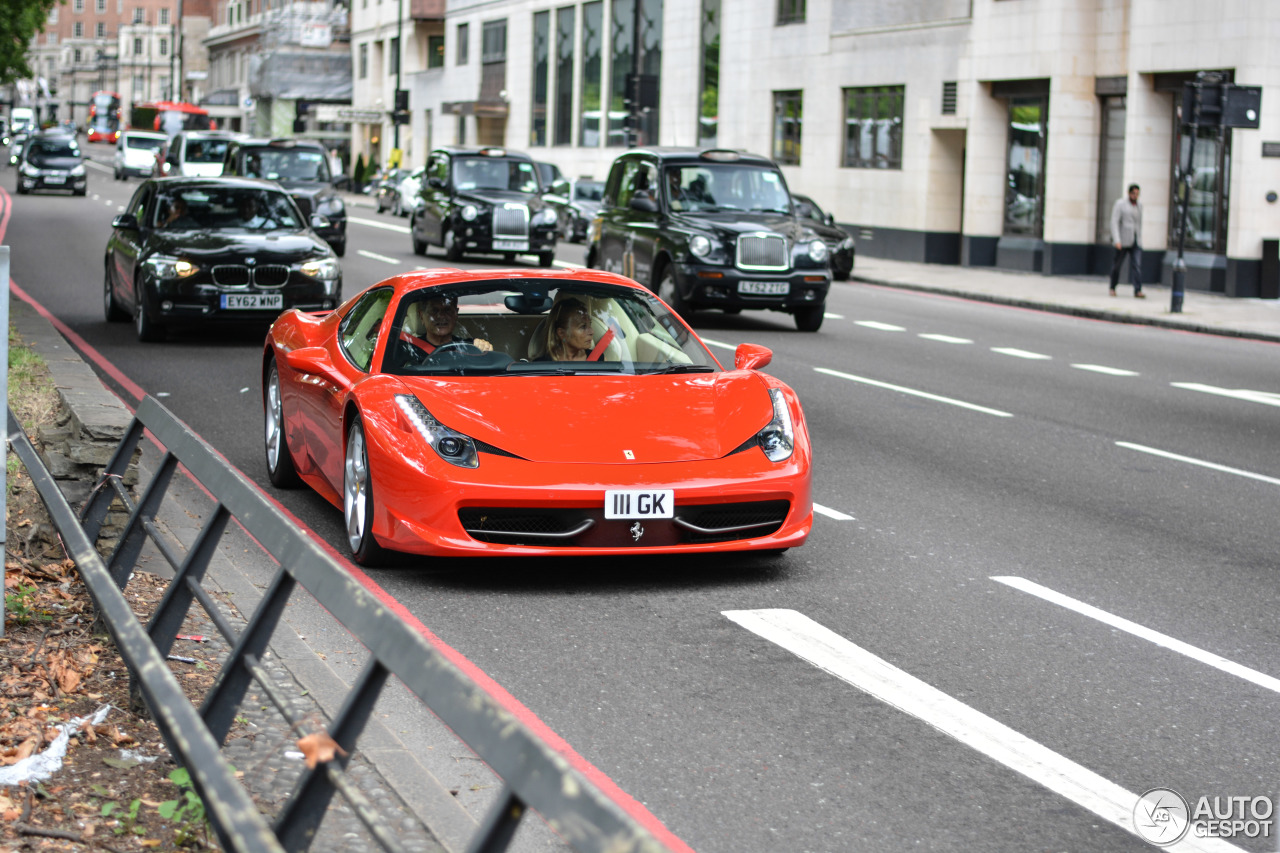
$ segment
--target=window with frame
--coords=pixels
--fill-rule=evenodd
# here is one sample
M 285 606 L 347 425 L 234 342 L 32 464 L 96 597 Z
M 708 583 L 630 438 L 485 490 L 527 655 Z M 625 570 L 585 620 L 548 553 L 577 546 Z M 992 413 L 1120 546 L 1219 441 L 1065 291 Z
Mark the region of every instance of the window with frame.
M 78 64 L 83 61 L 83 54 L 81 48 L 76 48 L 73 52 L 73 61 Z
M 95 0 L 95 6 L 96 12 L 100 13 L 104 13 L 106 10 L 106 0 Z
M 442 35 L 429 35 L 427 38 L 427 68 L 442 68 L 445 64 L 445 37 Z
M 795 23 L 804 23 L 806 15 L 806 0 L 778 0 L 777 13 L 777 24 L 781 25 Z
M 95 38 L 106 38 L 106 24 L 103 22 L 98 22 L 95 26 Z
M 361 79 L 367 79 L 368 73 L 368 69 L 369 47 L 368 43 L 363 43 L 359 45 L 358 58 L 358 77 Z
M 482 63 L 486 64 L 506 61 L 506 19 L 498 21 L 484 22 L 482 33 Z
M 550 11 L 541 11 L 534 14 L 533 25 L 533 49 L 531 123 L 530 142 L 531 146 L 545 146 L 547 141 L 547 109 L 550 54 Z
M 161 38 L 158 43 L 158 51 L 160 56 L 167 56 L 168 54 L 169 43 L 167 38 Z
M 1183 127 L 1179 109 L 1175 108 L 1173 122 L 1173 161 L 1171 170 L 1168 239 L 1170 246 L 1177 246 L 1182 217 L 1182 208 L 1187 198 L 1187 179 L 1190 178 L 1190 192 L 1186 215 L 1185 249 L 1225 254 L 1227 246 L 1227 222 L 1229 207 L 1229 178 L 1232 131 L 1211 126 L 1199 126 L 1195 142 L 1194 162 L 1187 166 L 1191 145 L 1190 127 Z
M 713 147 L 717 145 L 718 131 L 718 92 L 720 37 L 721 0 L 701 0 L 701 41 L 700 74 L 701 79 L 699 105 L 698 144 Z
M 142 8 L 135 7 L 133 13 L 133 24 L 143 24 L 145 21 L 145 10 Z
M 902 169 L 902 135 L 905 86 L 844 88 L 844 141 L 841 166 L 848 168 Z
M 58 20 L 59 7 L 55 6 L 49 10 L 47 21 L 51 24 L 56 24 Z
M 80 13 L 84 12 L 85 8 L 84 0 L 74 0 L 73 5 L 73 12 Z
M 582 5 L 582 26 L 581 49 L 582 54 L 580 108 L 580 128 L 579 145 L 585 147 L 599 147 L 601 142 L 602 64 L 603 30 L 603 2 L 595 0 Z
M 75 22 L 73 25 L 73 37 L 78 38 L 82 38 L 84 34 L 83 23 L 79 22 Z
M 390 76 L 396 75 L 399 71 L 400 65 L 400 38 L 394 37 L 389 40 L 387 74 Z
M 468 64 L 469 58 L 469 23 L 459 23 L 456 28 L 456 64 L 461 66 Z
M 576 6 L 567 6 L 556 11 L 556 80 L 554 145 L 568 145 L 572 143 L 573 122 L 573 75 L 575 50 L 574 35 Z
M 143 54 L 143 38 L 133 38 L 133 55 L 138 56 Z
M 777 163 L 785 165 L 799 165 L 801 161 L 801 146 L 803 115 L 803 92 L 800 90 L 774 91 L 774 124 L 772 157 Z
M 54 45 L 58 44 L 58 37 L 57 33 L 53 32 L 46 33 L 46 40 L 47 44 Z
M 167 8 L 163 8 L 159 10 L 159 24 L 168 26 L 170 23 L 170 10 Z
M 1043 234 L 1043 226 L 1048 98 L 1044 96 L 1010 97 L 1009 102 L 1009 121 L 1006 194 L 1003 234 L 1013 236 L 1026 236 L 1040 238 Z

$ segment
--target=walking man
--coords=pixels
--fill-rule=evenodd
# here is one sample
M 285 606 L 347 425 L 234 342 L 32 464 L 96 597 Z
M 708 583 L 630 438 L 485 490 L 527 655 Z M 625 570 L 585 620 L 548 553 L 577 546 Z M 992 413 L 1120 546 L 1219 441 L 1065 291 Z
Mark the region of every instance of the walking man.
M 1120 198 L 1114 204 L 1110 221 L 1111 236 L 1116 252 L 1110 276 L 1110 295 L 1115 298 L 1121 265 L 1127 255 L 1129 259 L 1130 279 L 1133 285 L 1135 298 L 1145 298 L 1142 288 L 1141 275 L 1142 251 L 1141 247 L 1142 207 L 1139 201 L 1140 189 L 1136 183 L 1128 186 L 1127 198 Z

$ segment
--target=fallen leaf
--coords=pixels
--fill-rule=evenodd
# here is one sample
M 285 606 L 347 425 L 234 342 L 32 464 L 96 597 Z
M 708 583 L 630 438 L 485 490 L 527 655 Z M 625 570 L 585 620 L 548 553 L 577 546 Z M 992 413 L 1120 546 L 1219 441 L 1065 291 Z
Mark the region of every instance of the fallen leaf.
M 320 763 L 326 763 L 332 760 L 336 754 L 345 757 L 348 753 L 324 731 L 319 731 L 299 739 L 296 743 L 297 748 L 303 753 L 308 768 L 313 769 Z

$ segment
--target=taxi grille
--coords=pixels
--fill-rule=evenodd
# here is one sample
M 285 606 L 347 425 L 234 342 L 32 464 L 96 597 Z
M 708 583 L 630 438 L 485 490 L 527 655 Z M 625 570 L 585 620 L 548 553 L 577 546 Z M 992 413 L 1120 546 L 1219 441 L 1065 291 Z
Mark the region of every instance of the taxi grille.
M 789 269 L 787 246 L 785 238 L 779 235 L 765 235 L 743 235 L 738 238 L 737 255 L 737 267 L 746 270 L 758 270 L 781 271 Z
M 213 267 L 211 271 L 214 284 L 220 287 L 237 288 L 253 285 L 266 288 L 282 287 L 289 281 L 290 267 L 283 265 L 264 265 L 256 268 L 245 265 L 219 265 Z
M 527 206 L 520 204 L 509 204 L 494 208 L 492 224 L 494 239 L 508 239 L 527 240 L 529 235 L 529 211 Z

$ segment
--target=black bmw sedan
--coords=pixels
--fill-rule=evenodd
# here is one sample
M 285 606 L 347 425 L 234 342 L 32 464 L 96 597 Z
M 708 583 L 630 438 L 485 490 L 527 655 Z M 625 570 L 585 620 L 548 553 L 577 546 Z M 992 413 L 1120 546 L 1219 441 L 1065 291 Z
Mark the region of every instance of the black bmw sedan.
M 288 194 L 276 183 L 259 179 L 181 177 L 148 179 L 137 189 L 125 212 L 114 219 L 104 258 L 104 308 L 107 321 L 134 320 L 139 341 L 162 340 L 168 327 L 213 322 L 268 322 L 289 307 L 321 311 L 337 307 L 341 291 L 341 268 L 332 248 L 311 229 L 323 216 L 308 222 Z

